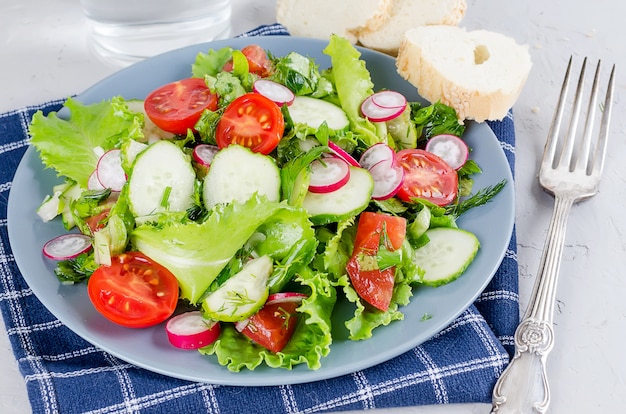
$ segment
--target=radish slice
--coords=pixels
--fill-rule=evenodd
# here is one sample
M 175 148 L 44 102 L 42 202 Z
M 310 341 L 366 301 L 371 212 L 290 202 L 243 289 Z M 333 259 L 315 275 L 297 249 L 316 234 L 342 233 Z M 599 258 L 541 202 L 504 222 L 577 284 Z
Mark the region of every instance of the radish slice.
M 454 135 L 448 134 L 442 134 L 430 138 L 426 145 L 425 150 L 434 154 L 441 158 L 453 169 L 457 170 L 465 164 L 468 158 L 469 152 L 467 144 L 460 138 Z
M 209 167 L 215 155 L 219 150 L 219 147 L 213 145 L 205 144 L 201 144 L 194 147 L 193 154 L 193 159 L 198 163 L 203 166 Z
M 394 196 L 398 191 L 402 185 L 404 178 L 404 170 L 401 166 L 394 164 L 390 165 L 385 162 L 380 162 L 368 169 L 374 181 L 374 186 L 372 194 L 372 199 L 379 200 L 385 200 Z
M 395 109 L 402 108 L 403 111 L 407 104 L 406 99 L 401 93 L 389 90 L 386 90 L 373 94 L 371 98 L 374 104 L 382 108 L 391 109 Z
M 90 250 L 92 246 L 90 237 L 80 233 L 71 233 L 69 234 L 64 234 L 54 238 L 44 244 L 43 249 L 43 254 L 47 257 L 54 260 L 68 260 L 77 257 L 77 256 Z
M 390 169 L 395 162 L 395 152 L 391 147 L 384 143 L 377 143 L 367 149 L 360 157 L 359 162 L 362 168 L 369 169 L 375 165 L 381 162 L 385 162 Z
M 349 181 L 350 175 L 350 170 L 347 162 L 337 157 L 329 157 L 322 160 L 315 160 L 310 164 L 311 172 L 308 191 L 315 193 L 327 193 L 335 191 L 341 188 Z
M 209 345 L 217 340 L 221 332 L 221 327 L 219 322 L 205 319 L 202 315 L 200 311 L 190 311 L 176 316 L 170 319 L 166 325 L 166 330 L 168 339 L 173 346 L 182 349 L 197 349 Z
M 361 114 L 372 122 L 384 122 L 395 118 L 403 112 L 407 104 L 406 99 L 401 95 L 391 91 L 384 91 L 371 95 L 365 99 L 361 105 Z M 396 94 L 402 98 L 402 102 L 396 99 Z
M 288 106 L 292 104 L 295 98 L 295 94 L 290 89 L 283 85 L 267 79 L 260 79 L 254 82 L 253 87 L 254 91 L 266 97 L 274 102 L 279 106 L 286 104 Z
M 350 165 L 357 167 L 361 167 L 361 166 L 357 160 L 339 146 L 331 141 L 329 141 L 328 146 L 334 154 L 345 161 Z
M 105 188 L 109 188 L 113 191 L 121 191 L 122 188 L 127 179 L 127 177 L 121 165 L 121 151 L 118 149 L 113 149 L 106 152 L 99 158 L 96 170 L 97 177 L 101 185 Z
M 98 179 L 96 170 L 94 170 L 90 175 L 88 179 L 87 185 L 87 189 L 90 190 L 94 190 L 98 191 L 106 189 L 105 188 L 100 182 Z
M 308 295 L 302 293 L 292 292 L 280 292 L 269 295 L 266 301 L 266 305 L 279 303 L 296 302 L 300 303 L 304 299 L 308 297 Z

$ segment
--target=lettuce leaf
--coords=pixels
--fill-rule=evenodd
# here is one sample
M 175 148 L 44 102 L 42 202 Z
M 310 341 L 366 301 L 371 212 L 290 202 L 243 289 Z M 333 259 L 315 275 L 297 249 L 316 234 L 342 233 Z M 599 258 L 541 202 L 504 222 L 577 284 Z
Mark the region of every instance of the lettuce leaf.
M 329 43 L 323 52 L 331 57 L 332 75 L 340 104 L 350 120 L 351 130 L 358 134 L 369 147 L 378 142 L 386 142 L 386 136 L 377 136 L 377 128 L 373 123 L 361 116 L 360 107 L 363 101 L 372 94 L 374 85 L 369 72 L 366 67 L 365 61 L 360 59 L 361 54 L 348 40 L 336 35 L 332 35 Z
M 194 62 L 192 65 L 192 76 L 199 78 L 204 78 L 206 75 L 213 76 L 217 75 L 228 61 L 232 58 L 233 49 L 229 47 L 225 47 L 217 50 L 211 49 L 206 53 L 198 53 Z
M 193 304 L 197 303 L 203 294 L 228 263 L 246 243 L 262 224 L 279 212 L 286 210 L 297 211 L 285 203 L 272 202 L 260 197 L 254 197 L 244 203 L 235 202 L 215 209 L 203 223 L 167 221 L 167 216 L 155 223 L 146 223 L 139 226 L 131 232 L 130 239 L 134 247 L 167 268 L 177 277 L 181 291 L 180 297 L 188 300 Z M 295 213 L 294 217 L 287 214 L 282 215 L 294 226 L 311 226 L 307 219 L 293 219 L 299 215 Z M 313 232 L 306 229 L 300 229 L 301 238 L 313 237 Z M 293 239 L 285 236 L 284 243 L 291 243 Z M 300 216 L 307 214 L 302 210 L 297 210 Z M 273 242 L 277 242 L 274 237 Z
M 302 314 L 298 325 L 290 341 L 281 352 L 273 353 L 254 343 L 236 331 L 232 325 L 223 325 L 220 337 L 216 342 L 199 350 L 204 355 L 216 355 L 218 362 L 234 372 L 238 372 L 245 368 L 251 371 L 264 362 L 272 368 L 292 369 L 295 365 L 306 363 L 309 369 L 319 369 L 322 358 L 328 355 L 332 341 L 331 332 L 331 316 L 336 300 L 336 291 L 324 273 L 313 272 L 309 267 L 302 267 L 294 280 L 310 289 L 310 295 L 297 310 Z
M 29 130 L 32 137 L 31 143 L 38 150 L 45 167 L 55 169 L 59 176 L 64 176 L 76 182 L 83 188 L 87 188 L 87 183 L 89 176 L 95 169 L 99 156 L 94 152 L 94 148 L 99 147 L 106 151 L 119 145 L 122 136 L 137 136 L 142 133 L 141 128 L 141 123 L 133 112 L 129 111 L 122 97 L 116 97 L 111 100 L 88 105 L 83 104 L 76 100 L 69 98 L 64 105 L 71 112 L 68 120 L 59 118 L 57 113 L 53 112 L 46 116 L 40 111 L 34 114 Z
M 394 290 L 391 302 L 387 311 L 381 311 L 370 306 L 366 307 L 352 286 L 348 275 L 343 275 L 337 282 L 337 286 L 342 287 L 346 298 L 351 302 L 355 303 L 356 307 L 354 315 L 351 319 L 345 322 L 345 326 L 350 331 L 349 339 L 354 340 L 361 340 L 370 338 L 375 328 L 383 325 L 387 325 L 393 321 L 398 320 L 402 320 L 404 317 L 403 313 L 398 310 L 399 306 L 403 306 L 409 303 L 409 300 L 412 295 L 412 289 L 409 283 L 403 281 L 394 285 Z

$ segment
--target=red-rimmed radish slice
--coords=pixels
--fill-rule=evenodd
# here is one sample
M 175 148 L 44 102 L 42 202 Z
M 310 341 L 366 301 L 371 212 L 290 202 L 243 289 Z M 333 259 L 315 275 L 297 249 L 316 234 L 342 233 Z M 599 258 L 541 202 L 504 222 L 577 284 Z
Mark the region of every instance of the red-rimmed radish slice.
M 374 183 L 374 187 L 372 193 L 372 199 L 379 200 L 385 200 L 394 196 L 400 188 L 404 179 L 404 170 L 401 166 L 394 164 L 388 164 L 385 162 L 379 162 L 368 170 L 372 176 Z
M 329 141 L 328 146 L 334 154 L 345 161 L 350 165 L 357 167 L 361 167 L 361 166 L 357 160 L 339 146 L 331 141 Z
M 200 144 L 195 146 L 193 152 L 193 159 L 199 164 L 204 166 L 209 167 L 214 157 L 220 148 L 214 145 L 204 144 Z
M 121 191 L 122 188 L 127 179 L 127 177 L 121 165 L 121 151 L 118 149 L 113 149 L 105 152 L 99 159 L 97 165 L 96 172 L 98 180 L 104 188 L 109 188 L 113 191 Z
M 290 89 L 283 85 L 267 79 L 259 79 L 254 82 L 253 87 L 254 91 L 268 98 L 280 106 L 285 105 L 291 105 L 295 98 L 295 94 Z
M 329 157 L 322 160 L 315 160 L 310 165 L 311 170 L 309 184 L 309 191 L 315 193 L 327 193 L 335 191 L 344 186 L 350 180 L 350 172 L 349 165 L 344 160 L 337 157 Z
M 460 138 L 454 135 L 448 134 L 442 134 L 430 138 L 425 146 L 425 150 L 438 156 L 444 160 L 452 169 L 457 170 L 465 164 L 468 158 L 469 152 L 467 144 Z
M 407 104 L 406 98 L 400 93 L 395 91 L 388 90 L 380 91 L 370 96 L 374 104 L 382 108 L 391 109 L 397 109 L 401 108 L 403 111 Z
M 384 91 L 371 95 L 365 99 L 361 105 L 361 112 L 363 116 L 373 122 L 384 122 L 395 118 L 403 112 L 406 106 L 406 99 L 404 99 L 404 104 L 397 106 L 382 106 L 377 103 L 377 95 L 390 93 L 392 91 Z M 389 105 L 392 104 L 391 99 L 383 97 L 378 99 L 385 105 Z
M 205 319 L 202 315 L 200 311 L 190 311 L 173 317 L 167 322 L 166 327 L 168 339 L 172 345 L 178 348 L 187 350 L 196 349 L 212 344 L 219 336 L 221 332 L 221 327 L 219 322 Z
M 360 157 L 359 162 L 362 168 L 369 169 L 381 162 L 385 162 L 390 168 L 395 162 L 395 153 L 393 149 L 388 145 L 384 143 L 377 143 L 368 148 Z
M 280 303 L 292 302 L 296 302 L 300 303 L 309 296 L 303 293 L 293 292 L 280 292 L 278 293 L 270 294 L 267 299 L 266 302 L 267 305 L 271 304 Z
M 80 233 L 70 233 L 58 236 L 45 243 L 43 247 L 43 254 L 47 257 L 54 260 L 67 260 L 75 258 L 77 256 L 90 250 L 92 246 L 90 237 Z
M 87 189 L 90 190 L 94 190 L 98 191 L 100 190 L 104 190 L 105 188 L 100 182 L 98 179 L 97 172 L 95 169 L 90 175 L 88 179 L 87 185 Z

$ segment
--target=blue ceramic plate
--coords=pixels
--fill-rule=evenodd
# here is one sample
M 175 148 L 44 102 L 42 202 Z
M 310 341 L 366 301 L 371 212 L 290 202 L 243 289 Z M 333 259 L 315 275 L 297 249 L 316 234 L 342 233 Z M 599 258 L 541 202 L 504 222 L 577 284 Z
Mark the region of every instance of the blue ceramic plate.
M 313 371 L 302 365 L 290 371 L 260 367 L 252 371 L 233 373 L 218 364 L 214 357 L 203 356 L 197 352 L 177 350 L 169 344 L 163 326 L 140 330 L 123 328 L 109 322 L 96 312 L 88 298 L 85 285 L 61 286 L 53 273 L 53 266 L 43 256 L 32 254 L 48 240 L 64 232 L 61 222 L 42 223 L 36 215 L 36 209 L 54 184 L 59 182 L 53 171 L 44 169 L 34 149 L 30 147 L 16 171 L 8 207 L 8 226 L 11 245 L 21 272 L 37 297 L 55 316 L 79 336 L 125 361 L 155 372 L 182 379 L 220 384 L 248 386 L 290 384 L 321 380 L 346 374 L 384 362 L 424 342 L 444 328 L 470 305 L 491 280 L 505 254 L 513 228 L 514 216 L 514 193 L 512 175 L 503 151 L 494 134 L 486 124 L 469 123 L 465 137 L 468 143 L 474 149 L 472 156 L 485 172 L 476 178 L 475 189 L 495 184 L 505 178 L 509 183 L 491 203 L 469 212 L 459 220 L 460 226 L 476 234 L 481 242 L 481 248 L 475 260 L 464 274 L 456 282 L 437 288 L 416 288 L 412 302 L 402 309 L 405 319 L 377 329 L 372 339 L 356 342 L 347 340 L 341 318 L 348 311 L 339 307 L 335 321 L 336 332 L 329 356 L 323 359 L 321 368 Z M 98 83 L 77 97 L 81 101 L 90 104 L 119 94 L 126 98 L 143 99 L 150 91 L 163 84 L 190 76 L 192 63 L 198 53 L 227 46 L 239 48 L 251 43 L 257 43 L 278 57 L 293 51 L 315 58 L 321 68 L 330 67 L 330 58 L 322 53 L 327 41 L 277 36 L 264 37 L 231 39 L 187 47 L 146 60 L 120 71 Z M 411 100 L 419 100 L 416 89 L 397 75 L 394 58 L 362 48 L 362 54 L 377 89 L 386 88 L 402 92 Z M 432 315 L 432 319 L 421 321 L 424 314 Z

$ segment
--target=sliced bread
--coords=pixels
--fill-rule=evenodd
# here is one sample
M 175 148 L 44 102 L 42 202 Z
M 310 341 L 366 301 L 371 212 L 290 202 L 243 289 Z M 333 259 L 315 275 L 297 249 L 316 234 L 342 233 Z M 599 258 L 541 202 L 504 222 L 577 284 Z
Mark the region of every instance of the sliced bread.
M 291 35 L 296 36 L 324 39 L 328 39 L 332 33 L 346 38 L 353 44 L 357 42 L 357 33 L 367 27 L 377 29 L 381 26 L 390 12 L 393 0 L 276 0 L 276 15 L 277 21 L 287 28 Z
M 456 26 L 436 25 L 417 27 L 406 32 L 400 46 L 396 62 L 398 73 L 416 87 L 420 95 L 432 103 L 439 101 L 454 108 L 460 120 L 471 119 L 480 122 L 487 120 L 502 120 L 519 96 L 526 81 L 532 65 L 527 46 L 517 44 L 514 39 L 501 34 L 484 30 L 468 31 Z
M 358 32 L 358 40 L 363 46 L 396 56 L 403 36 L 406 31 L 413 28 L 426 25 L 458 25 L 464 16 L 467 8 L 466 0 L 393 0 L 391 9 L 387 18 L 379 28 L 368 27 Z

